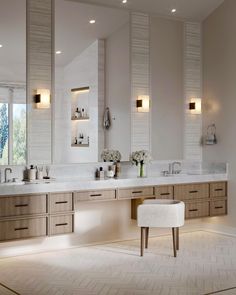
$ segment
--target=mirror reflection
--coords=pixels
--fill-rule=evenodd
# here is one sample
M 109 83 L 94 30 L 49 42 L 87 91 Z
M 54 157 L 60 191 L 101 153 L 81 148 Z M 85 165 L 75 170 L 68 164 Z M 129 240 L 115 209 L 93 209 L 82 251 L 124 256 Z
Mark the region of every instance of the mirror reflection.
M 104 148 L 119 150 L 122 155 L 122 160 L 128 160 L 130 151 L 130 72 L 129 49 L 129 12 L 122 10 L 92 5 L 71 1 L 57 0 L 56 4 L 55 31 L 55 62 L 56 66 L 55 73 L 55 120 L 54 129 L 55 133 L 54 144 L 54 163 L 71 163 L 96 162 L 101 160 L 101 154 Z
M 1 0 L 0 3 L 0 84 L 0 165 L 16 165 L 25 164 L 26 160 L 26 5 L 25 0 Z

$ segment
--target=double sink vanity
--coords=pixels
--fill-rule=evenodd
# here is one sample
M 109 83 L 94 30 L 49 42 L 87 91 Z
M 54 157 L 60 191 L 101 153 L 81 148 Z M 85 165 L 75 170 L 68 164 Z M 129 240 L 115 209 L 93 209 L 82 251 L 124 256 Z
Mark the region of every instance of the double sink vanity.
M 162 176 L 157 177 L 153 176 L 142 178 L 129 177 L 117 179 L 100 180 L 88 179 L 76 179 L 68 181 L 64 180 L 41 184 L 9 185 L 0 184 L 0 240 L 3 241 L 36 237 L 43 236 L 52 236 L 62 234 L 73 233 L 76 216 L 79 212 L 81 202 L 89 202 L 92 206 L 96 206 L 96 202 L 114 202 L 114 204 L 123 200 L 131 200 L 131 208 L 130 217 L 136 220 L 137 207 L 143 200 L 148 198 L 169 199 L 181 200 L 185 202 L 185 219 L 225 215 L 227 214 L 227 174 L 223 174 L 174 175 L 167 177 Z

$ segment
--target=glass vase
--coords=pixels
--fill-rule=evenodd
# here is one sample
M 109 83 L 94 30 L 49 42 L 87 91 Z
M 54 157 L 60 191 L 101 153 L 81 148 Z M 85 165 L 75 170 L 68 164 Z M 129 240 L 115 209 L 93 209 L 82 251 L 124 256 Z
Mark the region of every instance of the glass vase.
M 141 163 L 139 163 L 138 168 L 138 177 L 142 178 L 145 177 L 146 177 L 146 168 L 145 164 Z

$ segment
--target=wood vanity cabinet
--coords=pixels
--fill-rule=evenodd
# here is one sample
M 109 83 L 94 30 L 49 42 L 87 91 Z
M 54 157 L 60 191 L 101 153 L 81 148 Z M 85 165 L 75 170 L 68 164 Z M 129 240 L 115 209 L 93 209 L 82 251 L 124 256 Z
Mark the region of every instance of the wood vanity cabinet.
M 129 188 L 119 189 L 117 190 L 118 198 L 119 199 L 134 199 L 139 198 L 150 197 L 154 196 L 154 191 L 153 187 L 137 187 L 133 188 Z
M 156 186 L 154 189 L 154 194 L 156 199 L 173 199 L 174 197 L 174 186 Z
M 66 192 L 64 193 L 50 193 L 49 196 L 49 235 L 54 235 L 70 233 L 74 232 L 74 197 L 72 192 Z
M 85 191 L 75 192 L 75 203 L 83 201 L 90 201 L 88 202 L 95 201 L 103 201 L 116 200 L 116 190 L 112 190 L 108 189 L 106 190 L 101 190 Z

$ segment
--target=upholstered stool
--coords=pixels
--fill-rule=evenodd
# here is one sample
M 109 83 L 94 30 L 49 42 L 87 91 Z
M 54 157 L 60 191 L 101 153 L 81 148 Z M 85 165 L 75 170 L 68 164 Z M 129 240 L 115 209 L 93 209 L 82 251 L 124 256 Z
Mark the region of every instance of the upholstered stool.
M 144 239 L 145 241 L 145 248 L 148 248 L 149 227 L 157 227 L 164 228 L 168 227 L 172 228 L 172 229 L 174 256 L 175 258 L 177 255 L 177 250 L 179 250 L 179 227 L 184 226 L 184 221 L 185 205 L 183 202 L 175 200 L 161 200 L 154 199 L 150 200 L 145 200 L 143 204 L 138 206 L 138 211 L 137 218 L 138 226 L 141 227 L 141 256 L 143 256 L 144 250 Z

